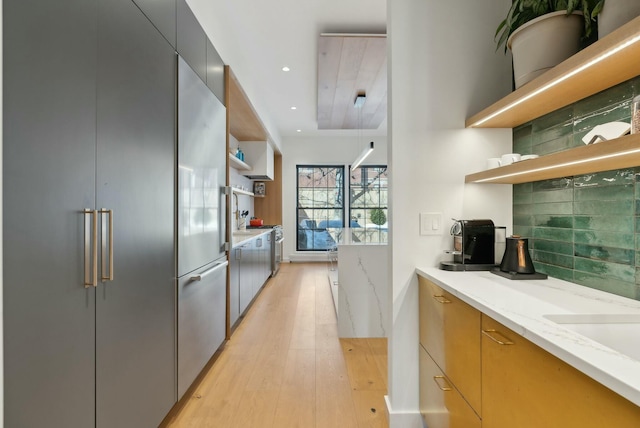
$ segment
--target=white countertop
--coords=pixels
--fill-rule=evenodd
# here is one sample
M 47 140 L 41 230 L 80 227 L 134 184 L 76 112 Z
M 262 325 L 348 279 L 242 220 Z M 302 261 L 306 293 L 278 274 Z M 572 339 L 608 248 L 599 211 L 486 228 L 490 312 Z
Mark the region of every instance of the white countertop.
M 240 231 L 236 230 L 232 230 L 232 248 L 239 246 L 252 239 L 260 235 L 270 233 L 273 229 L 269 228 L 267 229 L 248 229 Z
M 616 347 L 640 355 L 640 305 L 640 301 L 626 298 L 553 278 L 542 280 L 509 280 L 488 272 L 454 272 L 429 267 L 417 268 L 416 272 L 507 327 L 636 404 L 640 406 L 640 359 L 606 346 L 549 319 L 544 315 L 563 314 L 625 314 L 635 318 L 636 323 L 622 325 L 617 323 L 610 331 L 605 324 L 581 324 L 576 328 L 591 336 L 603 335 L 610 342 L 615 342 Z

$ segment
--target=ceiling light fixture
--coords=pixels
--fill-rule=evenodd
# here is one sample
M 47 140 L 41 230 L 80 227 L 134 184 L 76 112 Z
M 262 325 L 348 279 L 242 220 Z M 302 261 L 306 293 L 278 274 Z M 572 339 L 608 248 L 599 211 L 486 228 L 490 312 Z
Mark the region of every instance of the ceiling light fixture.
M 298 108 L 296 106 L 292 106 L 291 109 L 291 110 L 295 110 Z
M 283 68 L 282 66 L 282 71 L 286 72 L 290 71 L 290 68 L 286 66 L 284 66 Z
M 374 143 L 372 140 L 366 148 L 361 152 L 351 165 L 351 169 L 353 170 L 357 169 L 368 156 L 373 152 L 374 148 Z M 354 107 L 359 109 L 358 115 L 359 117 L 359 134 L 362 128 L 362 107 L 366 101 L 366 95 L 363 93 L 359 93 L 356 97 L 354 103 Z M 357 137 L 360 139 L 360 136 Z
M 369 144 L 369 147 L 366 147 L 355 160 L 352 165 L 351 168 L 353 170 L 357 169 L 366 158 L 373 152 L 374 148 L 374 143 L 372 140 Z

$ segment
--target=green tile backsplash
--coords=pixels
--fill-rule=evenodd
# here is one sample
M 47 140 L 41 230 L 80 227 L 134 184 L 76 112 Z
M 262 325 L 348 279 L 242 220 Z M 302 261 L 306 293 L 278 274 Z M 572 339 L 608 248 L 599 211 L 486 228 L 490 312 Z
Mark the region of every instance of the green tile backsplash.
M 513 232 L 529 238 L 529 248 L 537 271 L 589 287 L 640 300 L 640 166 L 634 168 L 514 185 L 513 190 Z M 513 149 L 514 153 L 543 155 L 584 145 L 581 138 L 596 125 L 613 121 L 630 121 L 631 98 L 640 94 L 640 76 L 593 96 L 513 129 Z

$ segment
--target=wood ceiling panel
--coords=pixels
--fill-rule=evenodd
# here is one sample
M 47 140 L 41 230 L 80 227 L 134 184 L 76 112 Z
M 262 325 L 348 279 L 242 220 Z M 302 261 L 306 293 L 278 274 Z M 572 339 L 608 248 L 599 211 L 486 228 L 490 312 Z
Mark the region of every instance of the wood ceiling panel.
M 386 35 L 330 35 L 322 34 L 319 39 L 318 62 L 318 129 L 377 129 L 386 117 L 387 81 Z M 366 94 L 366 101 L 363 107 L 359 109 L 354 107 L 355 98 L 360 94 Z

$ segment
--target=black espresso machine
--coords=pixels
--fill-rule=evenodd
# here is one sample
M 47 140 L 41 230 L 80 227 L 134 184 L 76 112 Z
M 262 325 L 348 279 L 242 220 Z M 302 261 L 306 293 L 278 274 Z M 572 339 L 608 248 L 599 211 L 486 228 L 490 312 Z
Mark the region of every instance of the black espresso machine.
M 453 254 L 453 261 L 444 261 L 440 263 L 440 269 L 452 271 L 488 271 L 496 267 L 495 258 L 495 227 L 493 221 L 488 219 L 472 220 L 456 220 L 450 231 L 453 237 L 454 247 L 453 251 L 446 251 L 446 253 Z

